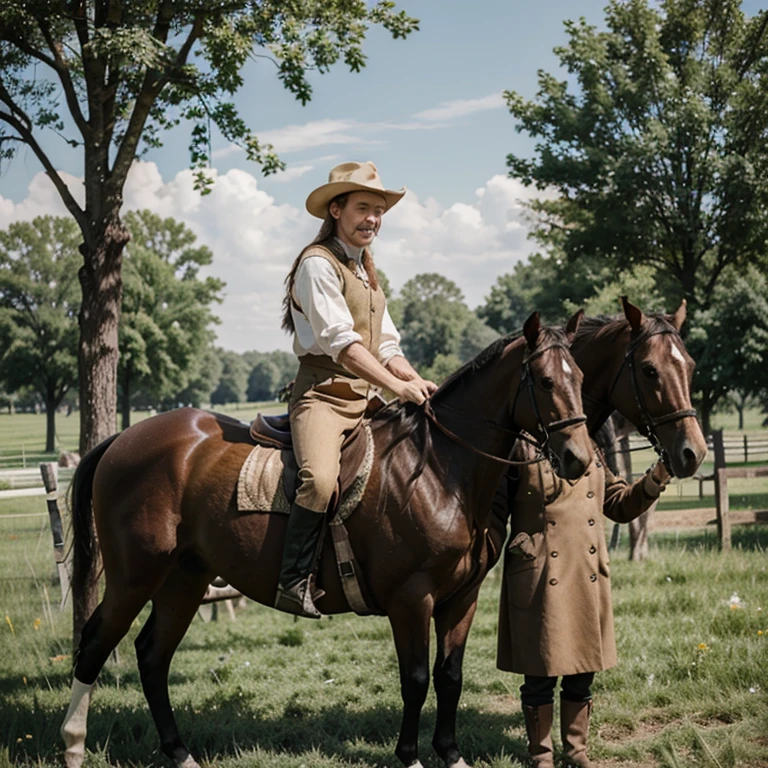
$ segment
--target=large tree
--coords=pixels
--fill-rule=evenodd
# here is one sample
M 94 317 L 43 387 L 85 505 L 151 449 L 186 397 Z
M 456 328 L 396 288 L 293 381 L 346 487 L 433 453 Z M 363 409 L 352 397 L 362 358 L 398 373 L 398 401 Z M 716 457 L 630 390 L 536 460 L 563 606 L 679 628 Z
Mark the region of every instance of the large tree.
M 282 84 L 304 104 L 311 98 L 312 90 L 306 70 L 326 71 L 341 58 L 354 72 L 366 65 L 362 47 L 369 26 L 380 24 L 397 38 L 407 36 L 418 24 L 386 0 L 370 5 L 363 0 L 151 0 L 131 3 L 96 0 L 31 0 L 6 3 L 0 7 L 0 152 L 5 159 L 25 144 L 44 168 L 82 232 L 80 280 L 82 288 L 79 356 L 82 452 L 99 443 L 115 431 L 119 312 L 122 290 L 121 255 L 130 235 L 120 215 L 126 177 L 135 158 L 145 150 L 159 146 L 163 131 L 183 121 L 191 127 L 191 163 L 203 192 L 211 185 L 207 170 L 212 125 L 228 140 L 243 147 L 249 159 L 261 164 L 266 174 L 282 166 L 269 146 L 262 146 L 240 117 L 230 97 L 243 85 L 241 70 L 248 59 L 271 58 Z M 83 152 L 84 205 L 63 181 L 47 143 L 56 133 Z
M 560 198 L 534 201 L 533 207 L 539 214 L 538 238 L 564 253 L 571 262 L 589 257 L 623 269 L 639 263 L 651 264 L 674 282 L 674 301 L 686 296 L 691 310 L 707 307 L 725 270 L 764 253 L 768 224 L 764 213 L 768 199 L 768 11 L 747 19 L 738 0 L 612 0 L 607 7 L 603 31 L 583 20 L 566 22 L 567 45 L 554 49 L 568 75 L 562 79 L 540 71 L 538 93 L 530 102 L 516 92 L 506 92 L 507 102 L 520 130 L 537 140 L 534 157 L 508 156 L 509 173 L 529 185 L 557 190 Z
M 0 233 L 0 382 L 8 392 L 14 393 L 28 386 L 33 387 L 46 409 L 46 452 L 55 451 L 55 413 L 65 395 L 77 383 L 77 317 L 80 299 L 77 271 L 80 261 L 78 246 L 80 238 L 76 225 L 68 218 L 39 217 L 30 222 L 16 222 Z
M 42 165 L 81 230 L 83 263 L 78 273 L 82 289 L 79 350 L 80 420 L 80 450 L 84 452 L 110 436 L 116 428 L 119 312 L 122 292 L 122 251 L 130 235 L 120 215 L 126 177 L 135 158 L 145 150 L 159 146 L 163 131 L 183 121 L 191 127 L 190 155 L 201 191 L 209 187 L 208 167 L 212 125 L 227 139 L 243 147 L 247 158 L 261 164 L 266 174 L 282 166 L 269 146 L 262 146 L 238 113 L 230 97 L 243 85 L 242 69 L 247 60 L 270 58 L 283 85 L 304 104 L 312 97 L 307 69 L 325 72 L 341 58 L 354 72 L 366 64 L 362 46 L 370 25 L 380 24 L 397 39 L 417 28 L 417 23 L 387 0 L 370 5 L 364 0 L 151 0 L 140 2 L 107 2 L 103 0 L 30 0 L 0 3 L 0 157 L 9 158 L 21 144 L 28 147 Z M 52 155 L 46 149 L 46 140 L 57 134 L 82 151 L 84 204 L 80 203 L 58 172 Z M 96 583 L 87 586 L 85 596 L 73 596 L 75 643 L 85 618 L 96 608 Z
M 129 427 L 132 400 L 138 396 L 154 404 L 171 399 L 186 388 L 192 375 L 196 375 L 195 362 L 212 343 L 215 335 L 211 326 L 217 319 L 210 308 L 213 302 L 220 301 L 224 284 L 216 278 L 200 276 L 200 269 L 211 264 L 212 254 L 207 247 L 195 245 L 196 236 L 183 224 L 172 219 L 163 219 L 149 211 L 128 212 L 124 220 L 132 238 L 124 258 L 124 289 L 119 330 L 119 361 L 118 376 L 122 406 L 122 428 Z
M 697 362 L 696 379 L 699 395 L 699 408 L 705 433 L 709 432 L 711 415 L 716 406 L 733 390 L 745 397 L 768 391 L 768 280 L 761 269 L 751 265 L 742 276 L 730 271 L 714 292 L 711 306 L 706 310 L 700 310 L 693 319 L 688 345 Z

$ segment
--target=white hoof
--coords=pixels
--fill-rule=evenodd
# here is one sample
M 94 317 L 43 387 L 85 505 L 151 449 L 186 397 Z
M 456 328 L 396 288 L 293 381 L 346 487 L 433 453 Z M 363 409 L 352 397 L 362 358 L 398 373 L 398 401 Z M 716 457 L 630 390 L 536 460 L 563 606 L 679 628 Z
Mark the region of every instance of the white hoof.
M 186 759 L 183 762 L 177 763 L 177 768 L 200 768 L 199 764 L 196 761 L 191 755 L 188 755 Z
M 447 768 L 471 768 L 462 757 L 458 761 L 447 765 Z

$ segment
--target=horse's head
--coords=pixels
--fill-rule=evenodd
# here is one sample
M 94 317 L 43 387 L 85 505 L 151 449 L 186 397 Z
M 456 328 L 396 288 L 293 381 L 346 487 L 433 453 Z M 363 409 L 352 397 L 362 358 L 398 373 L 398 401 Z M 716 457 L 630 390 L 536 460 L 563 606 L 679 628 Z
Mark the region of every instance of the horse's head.
M 695 365 L 678 333 L 686 317 L 685 300 L 673 315 L 646 315 L 622 296 L 625 317 L 613 324 L 603 322 L 603 328 L 585 327 L 574 345 L 574 354 L 585 373 L 585 392 L 604 393 L 596 398 L 585 397 L 588 407 L 604 406 L 604 410 L 615 409 L 632 422 L 661 452 L 670 470 L 678 477 L 688 477 L 694 474 L 706 455 L 706 442 L 690 400 L 691 382 Z
M 565 479 L 576 479 L 584 473 L 592 460 L 592 449 L 583 414 L 581 391 L 583 376 L 568 348 L 578 328 L 583 313 L 581 311 L 571 318 L 564 333 L 541 326 L 538 312 L 533 313 L 525 323 L 523 331 L 526 345 L 521 376 L 513 401 L 512 416 L 517 426 L 533 435 L 545 448 L 556 471 Z

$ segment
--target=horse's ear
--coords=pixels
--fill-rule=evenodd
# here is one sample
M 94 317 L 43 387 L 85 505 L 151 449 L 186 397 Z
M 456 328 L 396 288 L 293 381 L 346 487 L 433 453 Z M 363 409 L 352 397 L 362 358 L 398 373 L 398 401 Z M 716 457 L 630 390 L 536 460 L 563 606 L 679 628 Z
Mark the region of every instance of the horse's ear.
M 683 298 L 680 305 L 676 311 L 669 319 L 674 328 L 679 332 L 687 316 L 687 302 L 685 298 Z
M 625 316 L 630 324 L 632 331 L 637 331 L 643 323 L 644 317 L 642 310 L 629 302 L 626 296 L 621 296 L 621 299 Z
M 585 314 L 583 309 L 579 309 L 568 321 L 566 325 L 565 332 L 568 343 L 572 343 L 578 331 L 581 322 Z
M 523 328 L 523 332 L 530 350 L 535 350 L 541 326 L 540 319 L 540 314 L 538 311 L 534 311 L 528 318 L 525 323 Z

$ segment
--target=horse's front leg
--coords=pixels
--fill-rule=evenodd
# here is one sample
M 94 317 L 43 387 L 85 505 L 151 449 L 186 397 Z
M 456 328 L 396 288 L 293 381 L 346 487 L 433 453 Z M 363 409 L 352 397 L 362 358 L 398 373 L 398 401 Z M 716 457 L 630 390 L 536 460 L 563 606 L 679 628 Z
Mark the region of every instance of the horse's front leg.
M 438 607 L 435 612 L 435 626 L 437 641 L 437 651 L 433 673 L 437 704 L 437 715 L 433 742 L 433 747 L 445 763 L 447 768 L 466 768 L 467 764 L 461 756 L 456 740 L 456 716 L 462 688 L 462 669 L 464 652 L 468 635 L 477 605 L 478 590 L 474 589 L 469 595 L 463 596 L 460 601 L 447 603 Z
M 399 737 L 395 752 L 404 765 L 413 768 L 422 768 L 418 756 L 418 735 L 420 715 L 429 688 L 429 627 L 433 606 L 431 595 L 421 590 L 410 589 L 389 604 L 388 613 L 398 657 L 403 705 L 403 714 Z

